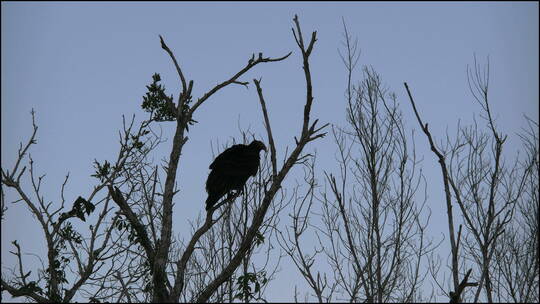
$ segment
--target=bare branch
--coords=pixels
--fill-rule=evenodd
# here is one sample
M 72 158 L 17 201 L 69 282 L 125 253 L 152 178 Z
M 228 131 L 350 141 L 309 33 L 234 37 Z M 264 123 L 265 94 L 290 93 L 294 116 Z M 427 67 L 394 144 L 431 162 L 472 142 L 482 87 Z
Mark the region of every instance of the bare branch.
M 269 120 L 265 102 L 260 84 L 260 80 L 254 79 L 253 80 L 256 86 L 265 122 L 265 127 L 267 131 L 269 143 L 270 146 L 273 177 L 275 177 L 277 174 L 276 150 L 271 128 L 270 122 Z
M 138 236 L 138 240 L 141 245 L 144 249 L 147 255 L 150 265 L 153 266 L 154 264 L 154 249 L 148 237 L 145 227 L 140 222 L 137 216 L 131 209 L 128 204 L 125 200 L 120 190 L 116 186 L 114 190 L 110 184 L 108 187 L 109 194 L 113 200 L 120 208 L 130 223 L 133 228 L 136 232 Z
M 469 269 L 468 271 L 458 286 L 457 291 L 455 292 L 450 291 L 450 303 L 460 303 L 461 301 L 461 295 L 466 287 L 469 287 L 478 286 L 478 282 L 468 282 L 468 279 L 472 269 Z
M 171 299 L 178 301 L 180 295 L 184 288 L 185 273 L 187 264 L 194 251 L 196 243 L 198 242 L 202 235 L 206 233 L 224 214 L 223 212 L 216 220 L 212 220 L 212 216 L 215 210 L 224 204 L 233 202 L 239 194 L 239 193 L 226 199 L 221 203 L 211 209 L 207 212 L 206 219 L 203 225 L 195 232 L 190 241 L 188 245 L 185 249 L 180 260 L 176 262 L 177 266 L 177 269 L 175 281 L 173 289 L 171 293 Z
M 188 88 L 187 85 L 186 80 L 178 63 L 173 53 L 170 49 L 165 43 L 164 38 L 160 35 L 159 34 L 161 45 L 161 47 L 168 53 L 171 58 L 172 59 L 182 83 L 182 89 L 183 93 L 186 93 Z
M 444 156 L 436 147 L 434 143 L 430 132 L 429 131 L 427 122 L 424 126 L 416 107 L 414 100 L 407 84 L 408 83 L 403 83 L 406 89 L 412 106 L 420 126 L 427 138 L 428 138 L 431 150 L 435 153 L 438 158 L 439 164 L 441 168 L 444 186 L 445 196 L 446 200 L 447 214 L 452 254 L 452 270 L 454 287 L 456 291 L 459 285 L 458 278 L 459 269 L 458 262 L 458 256 L 457 247 L 454 229 L 454 224 L 451 197 L 449 176 Z
M 229 79 L 217 85 L 198 99 L 198 100 L 191 108 L 188 116 L 191 117 L 198 107 L 210 97 L 218 91 L 223 88 L 230 84 L 235 83 L 245 84 L 242 82 L 237 81 L 237 79 L 259 63 L 274 62 L 280 61 L 284 60 L 292 54 L 292 51 L 286 55 L 282 57 L 276 58 L 263 58 L 261 53 L 259 53 L 259 57 L 255 60 L 253 54 L 252 58 L 248 61 L 247 65 Z
M 48 299 L 33 292 L 22 290 L 21 289 L 23 288 L 16 288 L 10 285 L 2 279 L 1 280 L 1 284 L 2 290 L 6 290 L 7 291 L 14 297 L 19 297 L 24 296 L 32 298 L 32 299 L 38 303 L 48 303 L 52 302 Z

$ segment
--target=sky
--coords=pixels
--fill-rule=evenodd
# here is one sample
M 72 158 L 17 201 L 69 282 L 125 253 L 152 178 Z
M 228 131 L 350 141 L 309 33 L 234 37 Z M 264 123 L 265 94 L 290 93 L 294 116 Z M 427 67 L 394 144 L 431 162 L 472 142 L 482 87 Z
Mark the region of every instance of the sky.
M 93 160 L 113 160 L 118 150 L 118 130 L 122 127 L 121 116 L 135 115 L 139 120 L 146 116 L 139 106 L 153 73 L 159 73 L 169 94 L 179 95 L 180 83 L 170 58 L 160 47 L 158 35 L 162 35 L 175 54 L 187 78 L 194 80 L 193 97 L 198 97 L 242 68 L 254 52 L 277 58 L 293 51 L 291 57 L 282 62 L 258 65 L 239 80 L 261 79 L 280 160 L 287 145 L 291 148 L 301 128 L 305 89 L 301 58 L 291 32 L 293 15 L 298 14 L 304 35 L 316 29 L 318 38 L 311 59 L 314 93 L 312 117 L 339 126 L 345 126 L 345 102 L 346 72 L 338 53 L 343 41 L 343 19 L 352 37 L 357 37 L 361 50 L 360 65 L 372 66 L 381 76 L 386 86 L 396 94 L 404 114 L 406 126 L 417 130 L 416 143 L 420 156 L 424 158 L 424 173 L 430 182 L 429 201 L 433 213 L 430 227 L 434 238 L 441 238 L 447 231 L 440 172 L 424 137 L 420 136 L 403 85 L 408 82 L 423 118 L 436 138 L 442 138 L 447 130 L 454 130 L 458 119 L 468 123 L 480 109 L 468 91 L 466 69 L 475 54 L 480 63 L 490 62 L 490 102 L 498 127 L 509 136 L 508 155 L 513 156 L 519 148 L 515 133 L 525 126 L 524 113 L 538 122 L 539 103 L 538 74 L 538 2 L 436 2 L 165 2 L 1 2 L 1 164 L 3 169 L 12 169 L 20 142 L 27 140 L 31 133 L 31 109 L 35 109 L 38 126 L 37 143 L 31 149 L 37 172 L 46 173 L 42 192 L 48 200 L 57 202 L 63 178 L 69 171 L 70 179 L 66 190 L 67 200 L 92 193 Z M 222 144 L 240 135 L 239 128 L 249 129 L 266 142 L 266 137 L 256 90 L 252 83 L 247 90 L 244 86 L 230 86 L 220 91 L 197 110 L 194 119 L 200 122 L 190 129 L 177 177 L 183 191 L 175 200 L 174 233 L 185 237 L 189 220 L 204 212 L 204 185 L 212 158 L 211 145 Z M 15 263 L 10 251 L 12 240 L 18 240 L 26 252 L 43 253 L 44 242 L 35 220 L 22 204 L 10 205 L 2 225 L 1 239 L 2 274 Z M 306 150 L 318 152 L 317 170 L 338 171 L 333 157 L 337 149 L 330 136 L 310 144 Z M 292 298 L 293 291 L 286 280 L 276 280 L 268 287 L 269 299 L 284 301 Z M 174 130 L 172 123 L 162 123 L 164 134 L 169 141 L 154 154 L 157 162 L 168 154 Z M 290 275 L 301 289 L 306 286 L 289 260 L 285 259 L 278 277 Z M 292 184 L 300 171 L 293 171 L 285 183 Z M 16 198 L 11 190 L 6 190 L 6 201 Z M 29 266 L 37 262 L 28 256 Z

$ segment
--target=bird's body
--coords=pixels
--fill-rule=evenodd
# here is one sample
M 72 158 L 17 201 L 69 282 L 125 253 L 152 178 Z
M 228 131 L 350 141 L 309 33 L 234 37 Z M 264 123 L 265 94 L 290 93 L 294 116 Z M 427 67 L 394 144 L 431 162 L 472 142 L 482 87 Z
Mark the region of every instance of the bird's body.
M 266 148 L 262 142 L 255 140 L 248 145 L 240 144 L 232 146 L 217 156 L 210 166 L 211 171 L 206 182 L 206 190 L 208 193 L 208 197 L 206 201 L 206 210 L 211 209 L 217 201 L 231 190 L 241 191 L 249 177 L 256 175 L 260 161 L 259 153 L 261 149 L 266 151 Z

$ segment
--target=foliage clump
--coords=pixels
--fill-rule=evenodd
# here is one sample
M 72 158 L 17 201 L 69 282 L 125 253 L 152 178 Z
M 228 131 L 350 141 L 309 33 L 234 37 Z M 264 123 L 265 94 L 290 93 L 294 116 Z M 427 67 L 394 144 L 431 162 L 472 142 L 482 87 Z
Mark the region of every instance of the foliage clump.
M 173 95 L 169 96 L 165 93 L 165 87 L 158 83 L 162 80 L 158 73 L 155 73 L 152 77 L 153 81 L 151 84 L 146 86 L 148 91 L 147 91 L 145 96 L 143 96 L 143 101 L 141 107 L 147 112 L 153 113 L 154 119 L 157 121 L 172 121 L 176 120 L 176 107 L 173 101 Z

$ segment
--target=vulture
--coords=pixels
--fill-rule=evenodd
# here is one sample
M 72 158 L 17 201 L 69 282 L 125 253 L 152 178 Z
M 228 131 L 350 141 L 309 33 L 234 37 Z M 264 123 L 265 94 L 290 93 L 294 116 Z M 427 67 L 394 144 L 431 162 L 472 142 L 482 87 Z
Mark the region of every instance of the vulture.
M 219 199 L 232 190 L 242 191 L 243 187 L 250 176 L 255 176 L 258 170 L 260 160 L 259 153 L 261 150 L 268 151 L 262 141 L 254 140 L 249 145 L 241 144 L 234 145 L 227 149 L 216 157 L 209 167 L 211 171 L 206 182 L 206 189 L 208 196 L 206 203 L 206 211 L 210 210 L 216 203 Z

